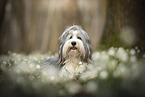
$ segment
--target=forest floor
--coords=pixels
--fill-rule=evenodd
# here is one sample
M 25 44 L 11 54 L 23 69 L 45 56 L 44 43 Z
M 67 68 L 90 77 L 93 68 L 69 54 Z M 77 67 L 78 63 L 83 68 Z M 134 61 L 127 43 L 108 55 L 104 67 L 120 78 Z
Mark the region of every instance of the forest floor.
M 139 59 L 138 55 L 140 51 L 137 49 L 132 49 L 116 48 L 112 47 L 108 49 L 103 51 L 96 51 L 93 53 L 93 57 L 94 63 L 92 64 L 88 64 L 85 70 L 84 69 L 83 64 L 79 66 L 79 70 L 84 71 L 73 75 L 73 76 L 68 73 L 70 72 L 61 72 L 56 68 L 52 66 L 42 71 L 41 70 L 41 75 L 37 76 L 34 74 L 41 66 L 38 64 L 42 61 L 51 57 L 55 56 L 56 55 L 47 54 L 33 53 L 28 55 L 13 53 L 8 54 L 10 55 L 6 55 L 0 56 L 0 97 L 5 97 L 9 96 L 20 97 L 18 96 L 25 97 L 33 97 L 31 96 L 38 97 L 89 97 L 87 96 L 94 97 L 126 97 L 124 96 L 131 97 L 145 97 L 145 75 L 144 77 L 145 71 L 145 61 L 144 57 L 140 58 Z

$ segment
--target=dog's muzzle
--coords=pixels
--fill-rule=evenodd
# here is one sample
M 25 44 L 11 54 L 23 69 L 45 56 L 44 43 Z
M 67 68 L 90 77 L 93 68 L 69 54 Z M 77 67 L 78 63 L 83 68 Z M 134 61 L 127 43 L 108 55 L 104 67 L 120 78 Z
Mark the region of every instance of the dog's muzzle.
M 72 41 L 71 44 L 71 48 L 69 49 L 73 50 L 77 50 L 76 43 L 77 45 L 76 41 Z
M 75 43 L 77 42 L 73 41 L 71 42 L 72 46 L 75 46 L 77 44 Z

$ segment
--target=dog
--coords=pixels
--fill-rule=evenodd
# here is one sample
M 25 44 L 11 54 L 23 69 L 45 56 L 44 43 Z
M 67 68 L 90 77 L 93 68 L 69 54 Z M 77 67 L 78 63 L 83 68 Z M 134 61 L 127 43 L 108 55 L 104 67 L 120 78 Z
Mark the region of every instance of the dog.
M 65 30 L 59 38 L 58 41 L 58 46 L 59 44 L 58 51 L 58 55 L 57 57 L 53 57 L 43 61 L 40 63 L 40 67 L 42 68 L 46 68 L 46 66 L 48 66 L 52 65 L 58 67 L 61 72 L 61 76 L 62 74 L 62 73 L 67 71 L 68 72 L 73 76 L 75 72 L 80 73 L 84 71 L 82 70 L 77 72 L 79 66 L 83 67 L 84 69 L 86 65 L 92 63 L 92 47 L 90 39 L 88 35 L 81 27 L 82 26 L 76 25 L 72 25 L 74 26 L 71 26 L 66 29 Z

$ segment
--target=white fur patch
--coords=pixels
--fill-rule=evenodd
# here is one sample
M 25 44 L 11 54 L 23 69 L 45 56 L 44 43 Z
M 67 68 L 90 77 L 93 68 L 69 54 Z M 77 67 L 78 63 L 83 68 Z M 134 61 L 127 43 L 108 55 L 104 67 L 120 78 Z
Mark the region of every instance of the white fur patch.
M 64 43 L 63 50 L 62 51 L 63 56 L 64 58 L 69 57 L 69 54 L 70 54 L 70 56 L 73 56 L 74 53 L 74 56 L 78 55 L 78 54 L 81 55 L 82 57 L 85 57 L 85 48 L 84 48 L 84 45 L 83 42 L 81 40 L 77 38 L 77 36 L 79 33 L 78 31 L 73 31 L 71 33 L 72 34 L 72 38 L 66 41 L 65 44 Z M 69 49 L 72 47 L 72 45 L 71 42 L 75 41 L 76 42 L 76 45 L 75 46 L 77 48 L 76 51 L 75 50 L 72 51 L 72 50 Z M 77 54 L 77 53 L 79 53 Z M 70 51 L 69 50 L 70 50 Z
M 60 76 L 63 77 L 67 78 L 71 78 L 71 79 L 78 75 L 82 73 L 86 70 L 87 66 L 86 68 L 87 64 L 85 63 L 80 62 L 82 61 L 76 59 L 76 60 L 71 61 L 73 60 L 69 61 L 71 60 L 66 61 L 66 63 L 62 68 L 60 71 Z

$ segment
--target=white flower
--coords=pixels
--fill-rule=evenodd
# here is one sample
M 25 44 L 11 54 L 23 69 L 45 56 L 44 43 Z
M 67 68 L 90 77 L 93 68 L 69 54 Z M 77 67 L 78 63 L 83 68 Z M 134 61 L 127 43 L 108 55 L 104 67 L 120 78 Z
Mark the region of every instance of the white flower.
M 136 56 L 131 56 L 130 59 L 131 62 L 136 62 L 137 59 Z
M 108 52 L 108 54 L 114 56 L 115 55 L 115 51 L 114 47 L 111 47 Z
M 95 82 L 91 81 L 87 83 L 86 88 L 86 92 L 91 93 L 93 93 L 97 91 L 98 87 L 98 86 Z
M 128 72 L 128 68 L 126 66 L 122 66 L 125 64 L 119 64 L 119 65 L 115 71 L 114 70 L 113 76 L 116 77 L 123 76 L 127 76 Z
M 68 83 L 66 86 L 66 91 L 67 89 L 70 94 L 74 94 L 78 93 L 81 88 L 79 84 L 71 82 L 72 83 Z
M 36 69 L 40 69 L 40 65 L 36 65 Z
M 4 60 L 3 62 L 4 66 L 6 63 Z
M 100 52 L 96 51 L 97 52 L 94 52 L 92 56 L 94 60 L 98 60 L 100 57 Z
M 136 51 L 133 49 L 131 49 L 130 52 L 131 55 L 135 55 Z
M 117 65 L 117 61 L 115 60 L 110 60 L 110 64 L 108 66 L 109 71 L 110 70 L 114 70 Z
M 47 67 L 42 71 L 41 72 L 42 76 L 41 74 L 41 80 L 44 82 L 54 82 L 52 83 L 56 82 L 59 82 L 59 78 L 58 73 L 59 72 L 57 68 L 53 66 L 49 66 Z
M 106 71 L 102 71 L 100 74 L 100 78 L 102 79 L 106 79 L 108 76 L 108 72 Z
M 116 57 L 120 59 L 120 60 L 125 62 L 126 61 L 128 60 L 128 55 L 123 48 L 119 48 L 116 54 Z
M 86 70 L 86 66 L 85 65 L 81 65 L 77 68 L 76 69 L 77 74 L 78 73 L 82 73 Z

